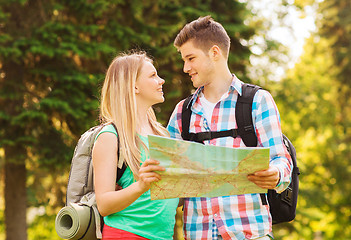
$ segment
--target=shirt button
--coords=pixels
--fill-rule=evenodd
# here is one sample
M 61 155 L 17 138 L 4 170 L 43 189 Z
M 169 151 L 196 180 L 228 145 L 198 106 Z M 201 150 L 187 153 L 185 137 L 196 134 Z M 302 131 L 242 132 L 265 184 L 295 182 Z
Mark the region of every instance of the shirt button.
M 217 218 L 218 215 L 217 214 L 213 214 L 215 215 L 213 216 Z

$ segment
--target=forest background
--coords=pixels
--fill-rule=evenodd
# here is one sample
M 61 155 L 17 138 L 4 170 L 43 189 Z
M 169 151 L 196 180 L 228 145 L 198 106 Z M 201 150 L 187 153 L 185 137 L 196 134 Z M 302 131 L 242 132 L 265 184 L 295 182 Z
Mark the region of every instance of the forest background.
M 267 17 L 254 7 L 258 0 L 109 0 L 0 0 L 0 239 L 14 240 L 59 239 L 54 229 L 55 215 L 65 202 L 65 193 L 71 159 L 75 145 L 80 135 L 91 126 L 98 124 L 99 92 L 107 66 L 117 53 L 137 48 L 147 51 L 154 59 L 160 76 L 166 80 L 164 87 L 166 102 L 154 107 L 159 120 L 165 126 L 176 103 L 187 96 L 193 89 L 187 75 L 182 72 L 182 60 L 173 45 L 174 38 L 184 24 L 201 16 L 210 15 L 225 27 L 231 39 L 230 68 L 241 80 L 260 85 L 271 92 L 280 110 L 283 131 L 296 146 L 300 171 L 300 192 L 296 219 L 292 222 L 273 226 L 276 239 L 351 239 L 351 111 L 351 0 L 276 0 L 277 8 L 272 10 L 269 3 L 265 8 L 270 10 L 274 19 Z M 269 32 L 275 23 L 289 30 L 293 28 L 287 20 L 291 9 L 299 13 L 300 18 L 306 17 L 306 10 L 313 9 L 316 29 L 306 40 L 302 53 L 297 61 L 293 60 L 289 47 L 271 37 Z M 182 239 L 180 211 L 179 210 L 175 239 Z

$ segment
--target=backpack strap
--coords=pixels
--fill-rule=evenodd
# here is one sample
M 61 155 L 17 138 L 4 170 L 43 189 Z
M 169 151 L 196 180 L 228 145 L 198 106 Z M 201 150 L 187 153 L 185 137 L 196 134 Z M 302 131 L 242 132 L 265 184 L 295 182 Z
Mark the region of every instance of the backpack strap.
M 238 129 L 233 129 L 222 131 L 213 131 L 194 133 L 189 132 L 191 113 L 192 100 L 193 95 L 188 96 L 185 100 L 182 107 L 182 131 L 181 135 L 184 140 L 192 141 L 202 143 L 206 140 L 211 140 L 215 138 L 227 137 L 230 136 L 235 138 L 239 135 L 242 139 L 244 143 L 247 147 L 257 147 L 257 138 L 253 124 L 252 115 L 252 105 L 254 96 L 261 87 L 255 85 L 249 84 L 244 83 L 242 87 L 242 96 L 239 95 L 236 105 L 235 113 L 237 125 Z
M 96 198 L 95 194 L 92 194 L 90 200 L 87 195 L 83 196 L 78 205 L 84 205 L 89 207 L 90 209 L 90 217 L 88 225 L 85 232 L 79 239 L 84 239 L 85 236 L 89 230 L 90 226 L 92 222 L 93 215 L 94 215 L 95 221 L 95 226 L 96 236 L 99 240 L 100 239 L 102 238 L 101 225 L 101 218 L 98 209 L 97 210 Z M 70 205 L 74 208 L 76 207 L 75 203 L 74 203 Z
M 182 114 L 181 118 L 182 124 L 182 130 L 181 135 L 183 140 L 193 141 L 191 139 L 191 138 L 189 130 L 190 125 L 191 111 L 191 106 L 193 94 L 192 94 L 186 98 L 183 104 L 182 109 Z
M 122 166 L 122 168 L 118 168 L 117 166 L 117 177 L 116 182 L 118 182 L 122 176 L 124 172 L 125 171 L 127 166 L 125 162 L 124 162 Z M 118 144 L 117 149 L 117 156 L 119 160 L 120 156 L 120 143 L 118 131 L 116 126 L 113 122 L 111 123 L 115 130 L 117 134 L 117 140 Z
M 252 107 L 253 99 L 256 93 L 261 87 L 255 85 L 243 83 L 242 88 L 242 96 L 238 95 L 235 112 L 236 120 L 238 128 L 238 133 L 247 147 L 257 147 L 257 138 L 253 124 L 252 115 Z
M 222 131 L 213 131 L 194 133 L 190 133 L 189 130 L 190 126 L 191 110 L 192 96 L 194 95 L 189 95 L 185 100 L 182 107 L 182 131 L 181 135 L 183 140 L 186 140 L 195 142 L 202 143 L 202 145 L 205 140 L 211 140 L 217 138 L 226 137 L 230 136 L 234 138 L 236 138 L 238 135 L 237 129 L 233 129 Z

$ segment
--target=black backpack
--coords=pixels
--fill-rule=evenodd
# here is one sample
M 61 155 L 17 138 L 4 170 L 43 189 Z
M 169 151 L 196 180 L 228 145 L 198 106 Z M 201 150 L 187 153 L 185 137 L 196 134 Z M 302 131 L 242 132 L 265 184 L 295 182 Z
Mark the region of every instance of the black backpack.
M 182 110 L 182 131 L 181 135 L 184 140 L 192 141 L 202 143 L 206 140 L 210 140 L 216 138 L 226 137 L 230 136 L 234 138 L 240 136 L 247 147 L 257 147 L 257 138 L 253 124 L 252 117 L 252 106 L 254 95 L 261 87 L 249 84 L 244 84 L 242 87 L 242 96 L 238 96 L 235 112 L 236 116 L 236 120 L 238 128 L 229 130 L 193 133 L 189 133 L 189 129 L 191 113 L 191 108 L 190 110 L 192 95 L 190 95 L 184 102 Z M 296 156 L 296 150 L 288 138 L 283 133 L 283 141 L 293 161 L 293 168 L 291 182 L 286 190 L 279 194 L 274 190 L 269 189 L 267 195 L 273 224 L 292 221 L 296 215 L 296 210 L 299 182 L 299 168 L 297 167 Z M 267 204 L 267 202 L 265 194 L 261 194 L 261 199 L 263 204 Z

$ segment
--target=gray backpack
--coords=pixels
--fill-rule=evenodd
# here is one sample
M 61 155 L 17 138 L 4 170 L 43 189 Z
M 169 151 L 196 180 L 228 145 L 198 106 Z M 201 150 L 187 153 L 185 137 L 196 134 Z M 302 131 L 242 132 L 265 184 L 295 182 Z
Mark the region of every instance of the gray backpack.
M 77 144 L 73 155 L 67 188 L 66 201 L 66 206 L 60 210 L 56 218 L 55 225 L 56 231 L 61 238 L 68 239 L 101 239 L 102 236 L 101 231 L 103 225 L 101 216 L 98 211 L 96 204 L 95 197 L 93 177 L 92 151 L 95 139 L 98 134 L 105 125 L 100 125 L 91 128 L 82 134 Z M 122 175 L 126 167 L 124 163 L 122 169 L 118 169 L 118 180 Z M 116 131 L 117 133 L 117 129 L 114 124 L 113 125 Z M 119 144 L 118 146 L 118 157 L 119 155 Z

